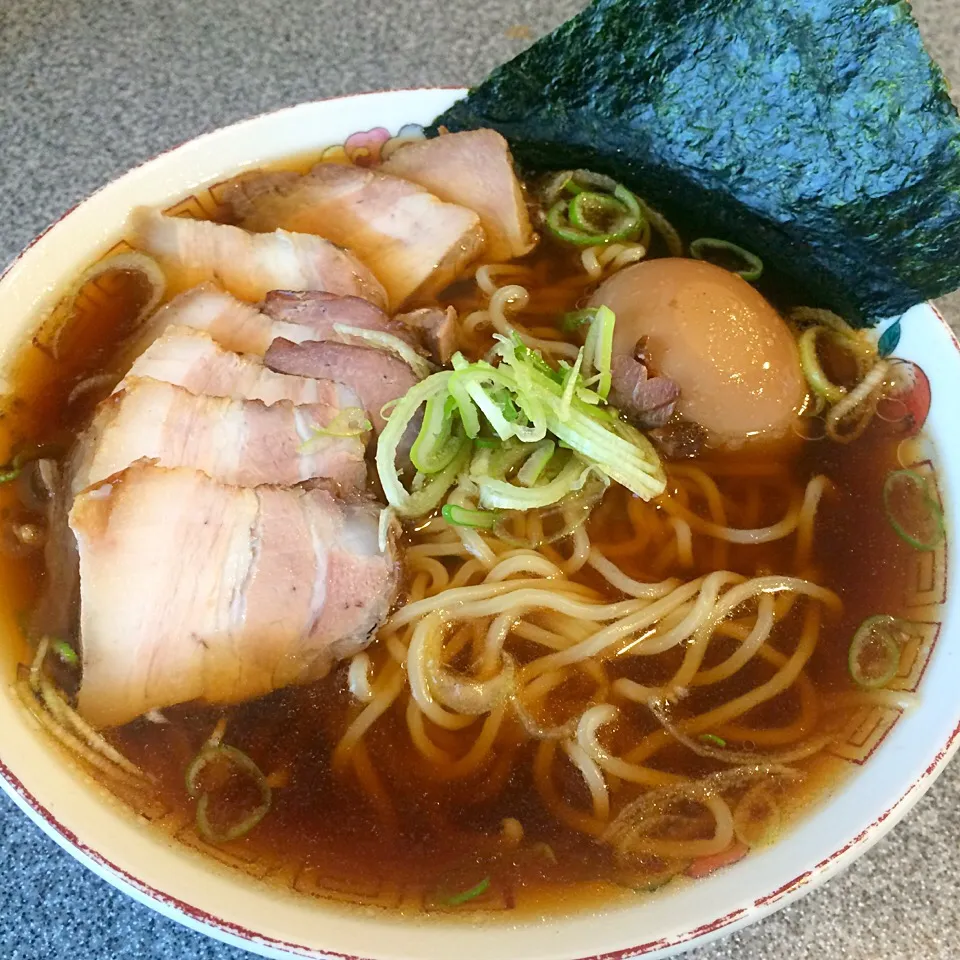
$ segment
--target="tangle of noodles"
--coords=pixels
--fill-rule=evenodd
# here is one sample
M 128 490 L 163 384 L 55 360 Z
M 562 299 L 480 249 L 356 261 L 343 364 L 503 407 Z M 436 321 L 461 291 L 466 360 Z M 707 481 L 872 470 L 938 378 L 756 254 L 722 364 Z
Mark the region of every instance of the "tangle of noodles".
M 642 243 L 614 243 L 599 247 L 589 247 L 581 252 L 581 261 L 584 269 L 592 280 L 598 280 L 646 257 L 647 249 Z
M 579 348 L 560 339 L 545 339 L 530 334 L 512 324 L 508 318 L 508 309 L 511 314 L 523 312 L 530 302 L 530 297 L 526 288 L 518 283 L 510 283 L 503 286 L 497 286 L 494 276 L 504 275 L 523 278 L 524 268 L 509 264 L 493 264 L 480 267 L 477 272 L 477 285 L 489 299 L 485 308 L 468 314 L 462 321 L 462 331 L 468 337 L 475 334 L 478 328 L 492 327 L 493 331 L 506 336 L 516 333 L 527 346 L 541 351 L 546 355 L 572 360 L 576 359 Z
M 778 470 L 757 470 L 753 482 L 780 491 L 764 509 L 786 501 L 787 511 L 778 522 L 746 528 L 731 523 L 730 517 L 762 516 L 756 499 L 739 507 L 723 492 L 724 473 L 687 465 L 671 468 L 675 494 L 637 510 L 627 504 L 636 542 L 644 528 L 649 553 L 673 544 L 677 564 L 693 569 L 715 541 L 742 549 L 781 542 L 798 575 L 745 575 L 723 568 L 684 580 L 674 576 L 657 581 L 637 580 L 606 554 L 602 520 L 575 528 L 562 540 L 539 550 L 514 547 L 487 531 L 456 527 L 436 517 L 414 535 L 406 553 L 410 586 L 408 598 L 384 624 L 368 661 L 357 656 L 349 668 L 349 685 L 359 709 L 334 750 L 334 763 L 357 770 L 353 755 L 385 716 L 399 717 L 427 780 L 451 783 L 497 768 L 504 744 L 537 743 L 532 753 L 510 747 L 511 764 L 530 762 L 530 775 L 545 807 L 564 825 L 610 843 L 606 824 L 634 810 L 631 828 L 614 845 L 619 854 L 670 862 L 717 854 L 733 843 L 733 806 L 754 777 L 749 773 L 715 781 L 719 786 L 704 794 L 698 778 L 663 768 L 657 757 L 677 747 L 730 770 L 782 769 L 821 751 L 832 742 L 833 732 L 817 725 L 827 713 L 805 671 L 825 621 L 841 611 L 839 597 L 807 576 L 818 506 L 830 483 L 816 475 L 802 492 L 785 488 Z M 795 699 L 800 710 L 792 721 L 773 729 L 753 729 L 750 712 L 783 697 Z M 664 790 L 668 808 L 691 798 L 690 810 L 636 820 L 644 797 Z M 696 708 L 702 692 L 718 689 L 738 678 L 738 692 L 704 710 Z M 624 722 L 647 733 L 622 747 L 617 733 Z M 474 507 L 467 488 L 455 492 L 459 505 Z M 655 663 L 657 682 L 642 681 L 645 665 Z M 531 515 L 518 521 L 532 528 L 539 521 Z M 383 802 L 370 781 L 371 803 Z

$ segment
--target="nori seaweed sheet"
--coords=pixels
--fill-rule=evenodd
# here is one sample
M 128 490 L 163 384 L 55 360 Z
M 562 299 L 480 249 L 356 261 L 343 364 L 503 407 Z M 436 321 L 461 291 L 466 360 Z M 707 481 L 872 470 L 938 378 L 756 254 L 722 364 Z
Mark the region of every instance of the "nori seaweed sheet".
M 960 286 L 960 122 L 939 69 L 928 57 L 907 3 L 888 0 L 597 0 L 590 7 L 502 67 L 434 122 L 431 133 L 492 126 L 506 136 L 521 167 L 534 171 L 587 167 L 616 177 L 677 220 L 691 237 L 706 234 L 733 240 L 761 255 L 767 264 L 791 279 L 806 301 L 833 308 L 858 323 L 871 323 Z

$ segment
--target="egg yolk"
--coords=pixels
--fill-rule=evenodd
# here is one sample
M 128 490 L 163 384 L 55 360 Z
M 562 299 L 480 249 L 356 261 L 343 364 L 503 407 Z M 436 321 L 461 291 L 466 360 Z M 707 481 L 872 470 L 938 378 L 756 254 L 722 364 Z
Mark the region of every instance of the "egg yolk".
M 807 393 L 795 339 L 785 322 L 764 297 L 738 275 L 706 262 L 675 257 L 646 261 L 624 269 L 602 284 L 591 298 L 590 306 L 606 305 L 615 313 L 614 355 L 634 355 L 639 341 L 644 338 L 643 350 L 656 374 L 674 379 L 681 391 L 676 412 L 707 429 L 710 445 L 731 448 L 786 436 L 805 403 Z

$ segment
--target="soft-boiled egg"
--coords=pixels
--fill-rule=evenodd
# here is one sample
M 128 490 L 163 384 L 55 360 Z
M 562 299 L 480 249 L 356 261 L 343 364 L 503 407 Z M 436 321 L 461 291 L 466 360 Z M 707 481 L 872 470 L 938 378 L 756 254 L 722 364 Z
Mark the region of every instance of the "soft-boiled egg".
M 591 298 L 590 306 L 607 305 L 615 314 L 614 354 L 634 355 L 639 340 L 645 338 L 643 352 L 658 375 L 674 379 L 681 391 L 676 412 L 707 429 L 710 445 L 730 449 L 791 436 L 791 428 L 806 401 L 806 386 L 794 337 L 784 320 L 762 295 L 738 275 L 706 262 L 679 258 L 651 260 L 625 268 L 601 285 Z

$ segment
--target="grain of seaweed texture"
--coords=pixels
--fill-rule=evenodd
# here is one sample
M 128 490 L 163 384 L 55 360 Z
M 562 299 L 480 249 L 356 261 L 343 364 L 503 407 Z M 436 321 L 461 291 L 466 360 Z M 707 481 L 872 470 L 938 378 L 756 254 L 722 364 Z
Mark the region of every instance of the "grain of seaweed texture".
M 960 119 L 949 98 L 944 77 L 925 51 L 908 3 L 885 0 L 597 0 L 590 7 L 502 67 L 434 122 L 431 132 L 492 126 L 506 136 L 520 165 L 535 171 L 585 166 L 615 176 L 702 236 L 705 230 L 760 252 L 771 267 L 802 285 L 807 298 L 865 325 L 960 286 Z

